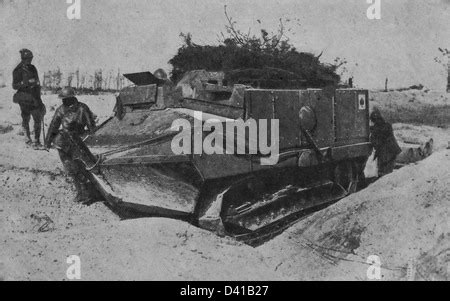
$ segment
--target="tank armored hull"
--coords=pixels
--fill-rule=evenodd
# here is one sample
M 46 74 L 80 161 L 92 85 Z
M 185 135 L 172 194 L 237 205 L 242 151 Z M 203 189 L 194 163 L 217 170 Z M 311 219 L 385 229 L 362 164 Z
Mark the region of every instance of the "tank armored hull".
M 364 90 L 336 90 L 331 93 L 321 90 L 261 90 L 238 87 L 239 91 L 230 91 L 229 107 L 233 110 L 227 110 L 227 101 L 210 99 L 179 101 L 178 107 L 150 109 L 146 107 L 125 110 L 104 125 L 86 141 L 92 151 L 100 156 L 99 164 L 90 171 L 91 180 L 109 203 L 116 207 L 129 209 L 153 216 L 187 219 L 194 224 L 219 234 L 242 235 L 252 235 L 272 226 L 337 201 L 355 191 L 358 184 L 362 179 L 365 163 L 372 150 L 369 140 L 369 121 L 368 92 Z M 261 150 L 251 153 L 248 149 L 252 139 L 249 129 L 239 135 L 239 131 L 229 125 L 237 120 L 245 122 L 253 120 L 259 130 L 257 141 L 261 131 L 260 123 L 264 120 L 278 120 L 278 150 L 274 164 L 267 164 L 268 156 L 262 154 Z M 205 140 L 214 129 L 216 141 L 215 153 L 197 152 L 195 137 Z M 180 154 L 174 151 L 174 140 L 187 134 L 186 141 L 191 141 L 187 152 Z M 244 140 L 244 153 L 228 148 L 229 137 L 234 137 L 234 147 Z M 175 120 L 184 120 L 192 127 L 187 131 L 174 126 Z M 270 138 L 275 128 L 265 127 L 266 134 Z M 209 131 L 204 129 L 207 122 Z M 225 142 L 218 146 L 217 141 Z

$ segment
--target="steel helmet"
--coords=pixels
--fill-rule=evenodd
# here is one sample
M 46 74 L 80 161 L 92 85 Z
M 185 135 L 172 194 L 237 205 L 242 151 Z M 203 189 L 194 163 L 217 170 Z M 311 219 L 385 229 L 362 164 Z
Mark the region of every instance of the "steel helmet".
M 63 99 L 75 97 L 75 90 L 71 87 L 66 87 L 62 89 L 59 94 L 59 98 Z
M 30 59 L 33 58 L 33 54 L 30 50 L 26 49 L 22 49 L 20 50 L 21 58 L 22 60 L 26 59 Z
M 162 69 L 158 69 L 154 72 L 154 76 L 161 80 L 167 80 L 168 77 L 166 72 Z
M 377 121 L 382 121 L 383 119 L 382 115 L 381 114 L 381 113 L 378 108 L 375 107 L 373 110 L 373 111 L 370 116 L 370 120 L 374 122 Z

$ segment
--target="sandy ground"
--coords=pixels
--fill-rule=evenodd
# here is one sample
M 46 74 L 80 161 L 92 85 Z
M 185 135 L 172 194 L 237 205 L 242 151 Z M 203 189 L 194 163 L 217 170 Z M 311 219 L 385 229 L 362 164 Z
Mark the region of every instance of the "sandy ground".
M 11 89 L 0 89 L 0 214 L 1 231 L 0 236 L 0 280 L 66 280 L 67 256 L 80 255 L 83 280 L 347 280 L 367 280 L 367 258 L 372 255 L 380 256 L 383 280 L 449 280 L 450 247 L 449 218 L 450 151 L 446 149 L 450 136 L 449 130 L 427 126 L 395 125 L 396 135 L 401 139 L 435 139 L 437 152 L 423 162 L 403 168 L 371 185 L 366 189 L 298 223 L 279 237 L 256 249 L 196 228 L 184 222 L 165 219 L 146 219 L 122 221 L 101 202 L 87 207 L 73 203 L 74 192 L 71 183 L 67 181 L 55 151 L 45 152 L 32 150 L 23 146 L 24 137 L 20 136 L 20 117 L 18 107 L 11 102 Z M 113 95 L 81 97 L 102 120 L 108 117 L 114 104 Z M 49 111 L 46 120 L 48 125 L 54 108 L 60 103 L 56 96 L 43 97 Z
M 438 280 L 450 280 L 450 188 L 450 151 L 441 151 L 416 165 L 403 168 L 380 180 L 365 190 L 353 195 L 331 207 L 299 223 L 277 238 L 260 248 L 265 255 L 271 257 L 274 263 L 283 274 L 301 280 L 367 280 L 367 261 L 370 255 L 380 256 L 383 280 L 409 280 L 406 273 L 410 264 L 417 271 L 415 279 Z M 432 267 L 422 259 L 431 254 L 434 261 Z
M 71 184 L 66 178 L 56 152 L 35 151 L 24 146 L 24 138 L 19 135 L 21 121 L 19 108 L 10 102 L 11 90 L 1 89 L 0 115 L 3 132 L 0 136 L 1 147 L 0 152 L 0 219 L 1 223 L 0 278 L 4 280 L 66 280 L 67 257 L 73 255 L 80 256 L 82 265 L 82 280 L 281 280 L 285 278 L 271 269 L 264 261 L 263 256 L 250 247 L 196 228 L 185 222 L 160 219 L 121 221 L 101 202 L 88 207 L 76 204 L 71 201 L 75 194 Z M 108 117 L 114 105 L 114 95 L 99 96 L 84 96 L 79 99 L 88 104 L 101 121 Z M 48 110 L 45 122 L 48 126 L 54 110 L 60 102 L 53 94 L 43 98 Z

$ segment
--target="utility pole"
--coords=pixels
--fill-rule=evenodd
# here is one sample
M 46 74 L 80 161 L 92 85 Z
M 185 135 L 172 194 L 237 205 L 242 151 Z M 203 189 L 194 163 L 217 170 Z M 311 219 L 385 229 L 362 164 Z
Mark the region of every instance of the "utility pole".
M 445 65 L 447 68 L 447 75 L 448 73 L 447 82 L 447 90 L 446 88 L 447 93 L 450 93 L 450 50 L 445 48 L 438 48 L 438 49 L 441 53 L 447 60 L 447 65 L 439 58 L 435 58 L 435 61 L 440 64 L 445 68 Z
M 448 75 L 447 89 L 447 93 L 450 93 L 450 51 L 447 51 L 447 55 L 448 59 L 447 59 Z

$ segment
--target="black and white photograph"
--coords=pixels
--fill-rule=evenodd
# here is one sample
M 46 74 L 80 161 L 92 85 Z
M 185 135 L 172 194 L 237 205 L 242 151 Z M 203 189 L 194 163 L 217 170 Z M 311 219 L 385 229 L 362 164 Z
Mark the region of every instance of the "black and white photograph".
M 278 295 L 271 283 L 348 281 L 353 282 L 430 281 L 435 282 L 450 281 L 450 0 L 0 0 L 0 281 L 15 282 L 143 281 L 177 283 L 170 292 L 175 296 L 225 297 Z

